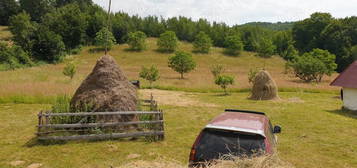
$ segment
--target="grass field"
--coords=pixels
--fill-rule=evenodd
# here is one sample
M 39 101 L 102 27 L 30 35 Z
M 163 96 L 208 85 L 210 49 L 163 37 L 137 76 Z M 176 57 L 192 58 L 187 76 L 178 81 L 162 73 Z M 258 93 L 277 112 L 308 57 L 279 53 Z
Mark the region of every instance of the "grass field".
M 79 55 L 69 56 L 66 61 L 75 61 L 78 66 L 77 74 L 72 81 L 61 73 L 66 62 L 55 65 L 47 65 L 11 71 L 0 72 L 0 168 L 12 168 L 9 162 L 18 161 L 25 161 L 19 167 L 26 167 L 33 163 L 41 163 L 43 168 L 65 168 L 69 167 L 84 168 L 104 168 L 121 166 L 133 161 L 154 161 L 161 160 L 186 165 L 192 143 L 202 127 L 210 120 L 226 108 L 233 108 L 255 110 L 266 112 L 274 124 L 280 124 L 283 128 L 283 132 L 279 136 L 279 154 L 281 158 L 299 168 L 352 168 L 357 167 L 357 121 L 357 115 L 341 111 L 341 102 L 338 98 L 338 88 L 328 86 L 332 79 L 337 75 L 326 77 L 322 83 L 316 84 L 303 83 L 292 76 L 283 73 L 285 61 L 278 56 L 268 59 L 256 57 L 254 53 L 244 52 L 238 57 L 223 56 L 221 48 L 213 48 L 210 54 L 192 54 L 199 65 L 194 72 L 187 74 L 185 80 L 180 80 L 178 74 L 167 67 L 167 60 L 170 55 L 156 52 L 156 39 L 148 39 L 148 50 L 139 53 L 126 51 L 127 45 L 116 45 L 110 53 L 130 79 L 138 79 L 138 74 L 142 66 L 157 65 L 160 71 L 161 79 L 154 84 L 161 90 L 141 90 L 141 96 L 146 96 L 152 92 L 159 103 L 165 114 L 166 141 L 150 143 L 140 139 L 136 141 L 121 140 L 86 142 L 71 142 L 64 144 L 44 145 L 34 144 L 37 120 L 36 114 L 43 109 L 48 109 L 56 95 L 67 94 L 72 95 L 81 82 L 92 69 L 96 60 L 104 53 L 93 53 L 89 51 L 94 47 L 85 47 Z M 279 85 L 281 101 L 253 101 L 247 99 L 249 86 L 247 75 L 250 68 L 261 68 L 265 66 Z M 214 83 L 209 68 L 214 63 L 226 65 L 227 73 L 235 76 L 236 83 L 231 89 L 233 93 L 229 96 L 221 96 L 220 90 Z M 191 51 L 192 45 L 181 41 L 180 50 Z M 12 36 L 6 31 L 1 31 L 6 27 L 0 27 L 0 38 Z
M 213 117 L 220 113 L 226 108 L 235 108 L 256 110 L 266 112 L 274 124 L 282 125 L 283 131 L 279 136 L 279 154 L 282 159 L 289 162 L 299 168 L 352 168 L 357 166 L 357 144 L 356 115 L 339 112 L 341 104 L 335 94 L 321 93 L 313 93 L 285 92 L 279 93 L 283 100 L 277 101 L 252 101 L 247 99 L 248 93 L 235 93 L 229 96 L 221 96 L 216 93 L 193 93 L 183 92 L 176 99 L 184 102 L 188 99 L 196 101 L 196 106 L 187 106 L 183 104 L 171 104 L 167 102 L 161 106 L 165 113 L 166 141 L 150 143 L 142 140 L 132 141 L 123 140 L 119 141 L 75 142 L 47 146 L 43 145 L 31 145 L 36 130 L 35 126 L 37 121 L 36 115 L 41 109 L 48 108 L 48 105 L 34 104 L 0 104 L 0 133 L 2 137 L 0 141 L 1 148 L 0 153 L 0 167 L 9 167 L 10 162 L 19 160 L 24 161 L 23 168 L 32 163 L 42 163 L 44 168 L 88 167 L 92 168 L 117 167 L 130 161 L 143 160 L 148 161 L 160 159 L 169 160 L 174 160 L 181 164 L 186 164 L 191 145 L 202 127 Z M 128 159 L 132 154 L 137 154 L 138 158 Z M 178 94 L 174 90 L 167 94 Z M 154 96 L 157 91 L 153 90 Z

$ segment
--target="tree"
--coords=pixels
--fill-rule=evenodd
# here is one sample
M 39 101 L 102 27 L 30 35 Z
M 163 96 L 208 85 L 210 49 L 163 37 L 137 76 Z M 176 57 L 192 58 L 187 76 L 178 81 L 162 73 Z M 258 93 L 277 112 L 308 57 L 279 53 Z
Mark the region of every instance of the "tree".
M 230 35 L 232 36 L 227 36 L 225 39 L 225 40 L 224 44 L 226 48 L 225 49 L 225 53 L 229 55 L 239 55 L 240 53 L 243 49 L 243 44 L 241 40 L 239 35 Z
M 273 40 L 273 46 L 274 44 L 276 46 L 276 50 L 277 54 L 278 54 L 283 57 L 283 56 L 288 49 L 289 46 L 292 46 L 294 41 L 293 42 L 291 31 L 280 31 L 275 34 L 274 33 Z
M 219 64 L 217 64 L 213 65 L 210 69 L 212 74 L 215 78 L 223 73 L 225 70 L 224 66 Z
M 195 69 L 196 65 L 196 63 L 193 59 L 191 54 L 181 51 L 177 51 L 175 55 L 169 58 L 168 65 L 171 68 L 175 71 L 181 74 L 181 79 L 185 78 L 184 77 L 183 74 L 186 73 L 187 73 Z
M 152 65 L 150 68 L 142 67 L 142 69 L 140 73 L 139 74 L 140 77 L 144 79 L 149 81 L 150 88 L 152 88 L 152 83 L 158 80 L 159 78 L 159 72 L 156 66 Z
M 163 52 L 174 52 L 176 49 L 178 45 L 178 40 L 176 36 L 175 32 L 171 31 L 166 31 L 166 32 L 161 34 L 157 42 L 158 50 L 162 51 Z
M 73 49 L 84 43 L 86 38 L 86 31 L 88 24 L 87 19 L 88 15 L 82 12 L 78 4 L 74 3 L 75 4 L 69 4 L 65 6 L 52 11 L 44 16 L 42 24 L 48 27 L 52 31 L 57 34 L 61 36 L 64 43 L 67 49 Z
M 116 41 L 112 33 L 105 27 L 104 27 L 98 32 L 97 32 L 95 40 L 95 44 L 98 46 L 99 46 L 104 49 L 106 47 L 110 50 L 112 47 L 116 42 Z
M 276 47 L 275 47 L 270 39 L 266 38 L 260 38 L 262 39 L 258 42 L 258 46 L 257 51 L 259 56 L 264 58 L 268 58 L 272 56 L 275 52 Z
M 221 75 L 219 76 L 215 79 L 215 84 L 220 86 L 223 90 L 224 89 L 225 96 L 226 95 L 228 95 L 227 89 L 226 91 L 228 85 L 233 85 L 234 83 L 234 78 L 231 76 L 225 75 Z
M 71 81 L 72 80 L 76 72 L 76 66 L 75 64 L 71 62 L 72 63 L 66 63 L 68 64 L 64 67 L 63 72 L 64 75 L 70 77 Z
M 52 4 L 52 0 L 19 0 L 21 8 L 28 13 L 31 17 L 33 21 L 40 22 L 42 18 L 46 13 L 50 12 L 53 8 Z
M 129 33 L 128 37 L 128 41 L 127 42 L 129 45 L 131 50 L 137 51 L 141 51 L 145 49 L 146 47 L 146 38 L 147 38 L 145 34 L 146 33 L 144 33 L 140 31 L 135 31 L 137 32 L 133 32 Z
M 43 60 L 52 63 L 60 62 L 62 59 L 65 53 L 65 46 L 62 40 L 61 36 L 51 31 L 46 27 L 44 26 L 40 26 L 36 32 L 34 34 L 33 40 L 33 44 L 31 50 L 32 54 L 36 59 L 41 60 Z
M 195 52 L 204 53 L 208 53 L 212 45 L 212 41 L 210 37 L 205 33 L 202 30 L 201 33 L 200 31 L 196 37 L 195 36 L 195 41 L 193 43 L 194 50 Z
M 10 25 L 9 28 L 11 32 L 13 35 L 13 41 L 17 44 L 21 46 L 24 50 L 29 51 L 31 50 L 32 44 L 32 37 L 36 29 L 34 25 L 31 21 L 31 17 L 25 12 L 23 12 L 11 17 L 9 23 L 10 21 Z
M 282 58 L 288 61 L 291 61 L 300 54 L 298 52 L 292 44 L 289 44 L 286 50 L 281 54 Z
M 2 70 L 13 69 L 24 67 L 32 66 L 34 64 L 33 63 L 29 56 L 20 46 L 14 45 L 10 46 L 6 43 L 2 42 L 0 42 L 0 63 L 6 65 L 5 69 Z
M 8 25 L 9 23 L 9 18 L 14 15 L 15 15 L 20 11 L 20 7 L 17 1 L 15 0 L 1 0 L 0 3 L 0 25 Z
M 337 64 L 335 64 L 335 60 L 336 56 L 330 53 L 327 50 L 315 49 L 314 50 L 308 53 L 306 53 L 301 56 L 296 57 L 290 64 L 294 70 L 295 76 L 307 82 L 315 81 L 316 82 L 321 82 L 323 76 L 325 75 L 329 75 L 329 76 L 333 73 L 337 66 Z

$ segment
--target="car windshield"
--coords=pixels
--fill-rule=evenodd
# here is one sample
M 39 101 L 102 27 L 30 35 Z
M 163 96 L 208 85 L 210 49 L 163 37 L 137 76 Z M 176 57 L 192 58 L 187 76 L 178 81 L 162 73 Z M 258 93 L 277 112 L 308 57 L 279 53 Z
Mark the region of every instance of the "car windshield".
M 237 156 L 250 156 L 253 154 L 261 152 L 265 150 L 264 139 L 265 138 L 260 135 L 245 134 L 238 132 L 226 131 L 210 129 L 205 129 L 203 132 L 199 142 L 196 148 L 196 155 L 195 160 L 200 162 L 205 161 L 216 159 L 230 159 L 226 157 Z

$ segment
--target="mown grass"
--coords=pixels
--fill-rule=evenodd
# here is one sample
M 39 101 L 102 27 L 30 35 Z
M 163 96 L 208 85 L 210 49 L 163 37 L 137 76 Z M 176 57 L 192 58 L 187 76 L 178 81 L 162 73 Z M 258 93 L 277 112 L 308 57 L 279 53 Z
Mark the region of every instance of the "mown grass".
M 337 94 L 322 93 L 282 92 L 280 101 L 253 101 L 247 99 L 249 93 L 234 93 L 229 96 L 221 96 L 217 93 L 189 93 L 191 97 L 203 102 L 217 105 L 212 107 L 198 106 L 185 107 L 168 105 L 160 106 L 164 110 L 166 138 L 164 142 L 146 142 L 143 138 L 136 141 L 119 140 L 88 142 L 70 142 L 63 144 L 47 145 L 32 145 L 37 122 L 36 114 L 42 109 L 49 108 L 49 105 L 29 104 L 0 104 L 0 111 L 1 115 L 0 122 L 0 144 L 2 148 L 0 152 L 0 167 L 10 167 L 9 162 L 17 160 L 25 160 L 24 168 L 31 163 L 42 163 L 44 168 L 87 167 L 93 168 L 116 167 L 137 160 L 153 161 L 159 158 L 166 160 L 175 160 L 182 164 L 187 164 L 188 157 L 192 143 L 199 132 L 207 122 L 227 108 L 233 108 L 254 110 L 266 112 L 274 124 L 282 125 L 283 131 L 279 136 L 279 154 L 282 159 L 300 168 L 328 168 L 355 167 L 357 163 L 357 145 L 356 114 L 340 112 L 341 102 L 336 98 Z M 129 154 L 139 154 L 139 158 L 128 159 Z

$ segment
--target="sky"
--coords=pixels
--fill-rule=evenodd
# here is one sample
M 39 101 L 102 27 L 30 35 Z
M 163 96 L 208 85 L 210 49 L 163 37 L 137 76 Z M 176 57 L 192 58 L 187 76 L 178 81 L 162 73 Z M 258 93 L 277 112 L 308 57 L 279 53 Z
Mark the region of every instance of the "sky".
M 122 11 L 132 15 L 146 16 L 150 15 L 161 16 L 165 18 L 177 16 L 183 16 L 190 17 L 196 20 L 200 18 L 205 18 L 210 21 L 224 22 L 230 25 L 239 24 L 243 24 L 249 22 L 254 22 L 259 21 L 263 22 L 294 21 L 301 20 L 307 18 L 314 12 L 328 12 L 337 18 L 344 18 L 342 17 L 357 15 L 357 0 L 112 0 L 112 12 Z M 97 4 L 107 9 L 109 0 L 92 0 Z

